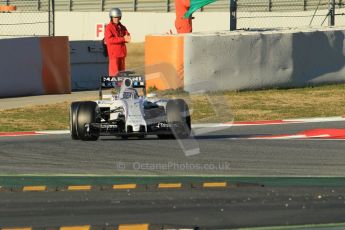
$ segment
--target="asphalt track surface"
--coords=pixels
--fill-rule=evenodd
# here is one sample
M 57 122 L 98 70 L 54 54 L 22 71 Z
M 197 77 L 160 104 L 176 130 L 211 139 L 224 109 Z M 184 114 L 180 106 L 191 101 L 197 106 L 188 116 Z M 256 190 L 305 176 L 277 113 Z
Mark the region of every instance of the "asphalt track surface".
M 3 175 L 34 174 L 39 175 L 126 175 L 141 176 L 145 175 L 166 176 L 196 175 L 203 176 L 258 176 L 276 177 L 282 176 L 345 177 L 345 140 L 320 139 L 254 140 L 248 138 L 259 136 L 286 134 L 295 134 L 305 130 L 320 128 L 345 128 L 345 121 L 334 122 L 232 127 L 196 136 L 194 140 L 182 142 L 185 149 L 200 147 L 200 154 L 187 157 L 178 140 L 158 140 L 155 136 L 140 140 L 136 139 L 125 140 L 109 137 L 105 137 L 96 142 L 72 141 L 68 134 L 12 137 L 0 137 L 0 170 Z M 0 227 L 29 226 L 40 227 L 74 225 L 113 225 L 123 223 L 144 223 L 174 225 L 192 227 L 199 226 L 209 229 L 242 227 L 305 224 L 340 223 L 345 221 L 345 186 L 274 186 L 258 186 L 206 189 L 137 190 L 115 191 L 98 191 L 18 192 L 0 192 Z
M 294 140 L 250 140 L 249 137 L 265 135 L 294 134 L 305 130 L 319 128 L 345 128 L 345 121 L 333 122 L 254 126 L 230 127 L 225 129 L 196 136 L 194 140 L 184 140 L 182 144 L 175 140 L 159 140 L 154 135 L 141 140 L 135 139 L 124 140 L 111 137 L 103 137 L 97 142 L 72 141 L 68 134 L 58 135 L 27 136 L 19 137 L 0 137 L 0 171 L 2 175 L 21 174 L 60 175 L 68 175 L 73 174 L 88 175 L 92 174 L 101 175 L 188 175 L 263 176 L 345 176 L 345 140 L 321 140 L 317 139 L 307 140 L 302 139 Z M 191 149 L 199 147 L 201 153 L 187 157 L 183 149 Z
M 165 225 L 187 227 L 202 227 L 208 229 L 262 226 L 267 226 L 345 222 L 345 205 L 345 188 L 251 188 L 195 190 L 175 190 L 151 192 L 143 191 L 92 192 L 18 193 L 0 193 L 0 227 L 20 227 L 24 226 L 37 227 L 50 227 L 88 225 L 106 227 L 121 224 L 129 224 L 148 223 L 152 225 Z

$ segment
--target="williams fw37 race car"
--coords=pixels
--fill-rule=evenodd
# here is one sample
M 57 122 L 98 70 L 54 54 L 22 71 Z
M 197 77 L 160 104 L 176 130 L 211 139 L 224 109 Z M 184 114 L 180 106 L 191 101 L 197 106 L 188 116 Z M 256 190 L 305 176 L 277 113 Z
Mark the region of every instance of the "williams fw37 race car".
M 123 138 L 133 137 L 143 138 L 147 135 L 157 135 L 160 139 L 181 138 L 188 138 L 191 133 L 191 119 L 187 103 L 182 99 L 159 99 L 153 94 L 146 95 L 146 91 L 145 78 L 130 71 L 123 71 L 113 78 L 105 76 L 100 77 L 99 100 L 93 101 L 83 101 L 73 102 L 70 107 L 70 132 L 73 140 L 93 141 L 98 139 L 101 136 L 115 136 Z M 103 95 L 102 89 L 111 89 L 111 95 Z M 138 96 L 140 90 L 142 95 Z

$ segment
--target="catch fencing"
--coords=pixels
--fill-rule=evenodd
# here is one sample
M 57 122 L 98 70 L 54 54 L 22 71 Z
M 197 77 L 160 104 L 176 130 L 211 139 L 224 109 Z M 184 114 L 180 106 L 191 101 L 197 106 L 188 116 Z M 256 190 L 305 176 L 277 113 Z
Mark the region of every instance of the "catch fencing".
M 300 27 L 324 27 L 330 25 L 345 26 L 345 0 L 218 0 L 200 9 L 201 12 L 229 12 L 231 8 L 231 2 L 236 2 L 233 14 L 237 17 L 233 28 L 240 29 L 255 30 L 260 29 Z M 0 5 L 11 5 L 16 6 L 16 10 L 11 12 L 0 12 L 0 37 L 54 35 L 54 11 L 83 12 L 106 12 L 113 7 L 119 7 L 126 12 L 175 12 L 174 0 L 54 0 L 0 0 Z M 230 15 L 229 13 L 229 29 L 230 27 Z M 212 17 L 209 21 L 212 22 Z
M 54 17 L 55 13 L 54 4 L 54 0 L 26 0 L 16 1 L 0 0 L 0 37 L 3 38 L 19 37 L 40 36 L 54 36 L 55 33 L 54 28 Z M 9 11 L 8 5 L 12 7 Z

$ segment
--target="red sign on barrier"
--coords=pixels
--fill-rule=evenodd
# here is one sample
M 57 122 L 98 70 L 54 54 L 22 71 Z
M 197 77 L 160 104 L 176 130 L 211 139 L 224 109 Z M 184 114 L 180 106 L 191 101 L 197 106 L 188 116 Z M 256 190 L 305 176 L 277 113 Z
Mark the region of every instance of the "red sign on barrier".
M 96 25 L 96 39 L 103 39 L 104 37 L 105 26 L 107 25 L 103 24 L 99 24 L 101 23 L 97 24 Z

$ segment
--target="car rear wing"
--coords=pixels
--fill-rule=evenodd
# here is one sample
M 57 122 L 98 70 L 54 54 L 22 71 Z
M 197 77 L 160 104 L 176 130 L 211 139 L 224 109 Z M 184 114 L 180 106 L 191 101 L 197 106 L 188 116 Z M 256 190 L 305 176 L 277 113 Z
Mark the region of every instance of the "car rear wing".
M 101 76 L 100 78 L 99 89 L 99 93 L 100 101 L 102 98 L 102 89 L 119 88 L 121 87 L 124 82 L 128 87 L 137 88 L 142 88 L 145 96 L 146 94 L 146 86 L 145 77 L 136 73 L 132 71 L 121 71 L 115 76 L 114 77 L 110 76 Z M 130 81 L 125 81 L 126 79 L 130 79 Z

